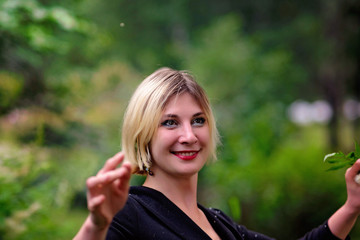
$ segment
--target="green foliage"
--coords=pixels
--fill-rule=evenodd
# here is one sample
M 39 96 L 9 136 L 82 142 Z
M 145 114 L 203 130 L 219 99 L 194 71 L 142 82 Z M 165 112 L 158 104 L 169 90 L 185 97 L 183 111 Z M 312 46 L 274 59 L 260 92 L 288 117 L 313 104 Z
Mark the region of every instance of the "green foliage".
M 233 196 L 228 199 L 228 201 L 229 209 L 233 220 L 238 222 L 239 220 L 240 222 L 241 214 L 241 210 L 239 198 L 235 196 Z
M 251 162 L 246 158 L 240 157 L 235 162 L 231 159 L 226 158 L 225 151 L 221 155 L 219 161 L 205 169 L 201 176 L 211 176 L 201 188 L 208 188 L 209 184 L 212 190 L 203 190 L 208 193 L 202 199 L 210 206 L 215 205 L 232 215 L 234 207 L 231 199 L 237 198 L 241 214 L 240 224 L 245 224 L 248 228 L 262 232 L 278 239 L 289 239 L 299 237 L 328 218 L 345 200 L 346 193 L 342 174 L 330 176 L 328 172 L 324 171 L 324 165 L 316 159 L 321 159 L 326 146 L 324 145 L 325 133 L 323 128 L 311 127 L 286 138 L 282 141 L 280 146 L 264 159 L 253 157 Z M 274 221 L 274 219 L 288 219 L 285 221 Z M 299 227 L 300 222 L 302 227 Z
M 59 38 L 59 31 L 65 31 L 84 32 L 88 30 L 85 22 L 75 16 L 66 8 L 54 5 L 52 6 L 44 6 L 40 1 L 34 0 L 3 0 L 0 6 L 0 29 L 3 34 L 8 34 L 24 44 L 26 43 L 31 48 L 37 51 L 50 51 L 63 52 L 68 49 L 69 45 L 64 39 Z
M 291 53 L 284 47 L 268 48 L 259 41 L 244 34 L 240 20 L 232 14 L 216 21 L 201 33 L 196 46 L 190 51 L 186 67 L 194 72 L 197 78 L 205 87 L 213 103 L 222 138 L 219 160 L 214 166 L 210 166 L 201 174 L 200 189 L 211 187 L 211 190 L 202 190 L 201 199 L 211 206 L 218 206 L 236 218 L 239 210 L 234 210 L 234 199 L 238 199 L 241 211 L 241 223 L 253 229 L 281 239 L 289 239 L 298 237 L 324 221 L 343 203 L 346 194 L 345 187 L 342 183 L 343 176 L 337 176 L 329 180 L 329 176 L 323 171 L 323 167 L 318 160 L 327 149 L 326 142 L 326 129 L 320 126 L 303 130 L 297 129 L 288 122 L 286 106 L 297 99 L 298 89 L 306 75 L 305 71 L 294 61 Z M 273 221 L 273 219 L 287 219 L 287 221 Z
M 49 160 L 40 155 L 36 148 L 21 148 L 17 146 L 2 143 L 0 156 L 1 162 L 1 167 L 0 182 L 1 186 L 0 199 L 0 232 L 11 238 L 16 236 L 27 230 L 27 223 L 32 217 L 40 212 L 47 211 L 47 195 L 54 191 L 55 186 L 50 177 L 53 172 L 52 166 Z
M 267 156 L 280 144 L 276 139 L 285 135 L 287 130 L 286 105 L 294 100 L 294 96 L 290 90 L 289 86 L 295 86 L 304 75 L 299 67 L 292 62 L 291 55 L 283 49 L 277 49 L 265 50 L 252 39 L 242 34 L 241 25 L 239 19 L 231 15 L 217 21 L 203 33 L 199 39 L 198 46 L 192 50 L 186 67 L 196 73 L 196 77 L 205 87 L 213 102 L 218 120 L 229 154 L 229 158 L 234 158 L 238 153 L 247 155 L 242 157 L 250 162 L 253 157 L 260 158 Z M 234 143 L 236 147 L 232 150 Z
M 19 77 L 17 74 L 3 71 L 1 71 L 0 74 L 0 114 L 5 110 L 10 108 L 13 107 L 15 102 L 17 101 L 20 94 L 23 88 L 23 80 L 20 75 Z
M 340 169 L 346 167 L 352 166 L 360 157 L 360 147 L 358 143 L 356 141 L 355 144 L 355 149 L 356 150 L 352 151 L 346 155 L 345 154 L 341 152 L 337 152 L 325 155 L 324 162 L 328 162 L 329 163 L 334 165 L 327 170 L 335 170 Z
M 60 91 L 52 91 L 47 94 L 47 99 L 51 104 L 61 106 L 53 110 L 38 106 L 14 109 L 7 114 L 0 118 L 0 137 L 3 141 L 0 145 L 0 236 L 9 239 L 68 239 L 75 235 L 86 215 L 86 203 L 84 185 L 86 178 L 92 175 L 102 166 L 105 159 L 110 157 L 119 150 L 119 131 L 113 131 L 119 128 L 122 115 L 130 95 L 140 78 L 131 68 L 124 64 L 116 62 L 108 62 L 93 71 L 91 80 L 86 78 L 76 71 L 63 76 L 57 76 L 49 87 Z M 72 214 L 75 206 L 81 210 L 75 209 L 77 214 Z
M 95 153 L 89 153 L 89 151 L 78 148 L 66 154 L 62 151 L 60 155 L 56 150 L 41 147 L 34 145 L 20 145 L 5 143 L 0 143 L 0 157 L 1 161 L 0 170 L 0 235 L 6 239 L 47 239 L 51 238 L 60 239 L 70 239 L 74 234 L 73 228 L 66 224 L 68 221 L 73 222 L 73 226 L 80 227 L 80 222 L 79 213 L 73 217 L 70 213 L 70 207 L 74 192 L 83 188 L 83 182 L 96 166 L 97 161 L 94 159 Z M 83 220 L 86 213 L 81 213 L 81 219 Z M 74 223 L 75 216 L 79 220 Z M 70 161 L 65 161 L 61 158 L 66 158 Z M 77 171 L 82 168 L 81 172 Z

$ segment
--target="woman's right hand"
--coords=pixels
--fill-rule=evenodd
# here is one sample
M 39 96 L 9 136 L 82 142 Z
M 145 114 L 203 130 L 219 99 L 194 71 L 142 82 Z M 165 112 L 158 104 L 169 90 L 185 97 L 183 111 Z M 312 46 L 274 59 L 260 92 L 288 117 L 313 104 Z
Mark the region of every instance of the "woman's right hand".
M 131 165 L 127 162 L 123 162 L 124 158 L 124 154 L 120 152 L 113 157 L 107 160 L 102 169 L 94 176 L 88 178 L 86 183 L 88 191 L 87 192 L 87 198 L 88 208 L 90 212 L 89 218 L 90 222 L 97 231 L 107 229 L 116 213 L 123 208 L 128 198 L 129 186 L 129 182 L 131 175 Z M 117 166 L 122 163 L 122 164 L 118 169 Z

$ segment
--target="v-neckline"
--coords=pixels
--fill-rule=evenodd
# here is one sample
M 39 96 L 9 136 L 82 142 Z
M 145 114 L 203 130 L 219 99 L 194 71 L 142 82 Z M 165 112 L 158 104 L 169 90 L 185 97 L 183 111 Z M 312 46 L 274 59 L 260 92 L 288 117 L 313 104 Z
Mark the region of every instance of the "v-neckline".
M 173 231 L 179 235 L 184 239 L 187 239 L 185 233 L 184 228 L 192 229 L 196 231 L 192 232 L 198 237 L 193 239 L 212 240 L 208 234 L 198 225 L 183 211 L 175 204 L 162 193 L 161 192 L 151 188 L 143 186 L 139 186 L 135 187 L 131 187 L 130 192 L 130 196 L 133 196 L 140 204 L 154 212 L 159 213 L 154 216 L 161 220 L 164 224 L 169 226 Z M 204 207 L 198 203 L 198 208 L 203 212 L 211 226 L 217 234 L 221 239 L 237 239 L 232 235 L 230 230 L 224 230 L 230 226 L 225 226 L 223 222 L 219 219 L 215 213 Z M 176 224 L 172 223 L 176 222 Z

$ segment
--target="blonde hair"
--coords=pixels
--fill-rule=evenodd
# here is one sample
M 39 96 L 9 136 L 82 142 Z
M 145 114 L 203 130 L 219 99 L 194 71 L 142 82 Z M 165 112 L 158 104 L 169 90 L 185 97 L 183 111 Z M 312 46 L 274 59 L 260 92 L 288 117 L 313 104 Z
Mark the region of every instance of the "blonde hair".
M 210 104 L 205 92 L 202 88 L 193 78 L 190 74 L 184 71 L 179 71 L 168 68 L 160 68 L 149 76 L 139 85 L 131 98 L 124 116 L 122 131 L 122 148 L 128 161 L 134 166 L 133 173 L 141 174 L 145 174 L 145 168 L 151 168 L 151 156 L 149 144 L 158 127 L 161 116 L 166 104 L 171 97 L 175 95 L 179 95 L 185 92 L 191 94 L 198 102 L 203 110 L 209 126 L 211 140 L 209 146 L 209 152 L 212 159 L 216 159 L 216 148 L 218 141 L 218 133 Z

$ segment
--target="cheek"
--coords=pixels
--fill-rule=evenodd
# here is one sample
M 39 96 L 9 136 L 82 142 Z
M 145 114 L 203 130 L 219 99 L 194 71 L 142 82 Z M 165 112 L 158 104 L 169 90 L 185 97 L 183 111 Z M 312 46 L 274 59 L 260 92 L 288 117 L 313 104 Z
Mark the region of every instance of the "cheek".
M 161 150 L 160 146 L 159 148 L 159 143 L 155 142 L 152 142 L 151 146 L 150 147 L 150 151 L 151 157 L 153 162 L 156 162 L 159 157 L 160 156 L 162 155 Z
M 210 136 L 210 132 L 208 128 L 203 128 L 205 129 L 200 129 L 202 130 L 198 132 L 198 137 L 201 143 L 205 145 L 208 145 L 210 142 L 211 141 Z
M 151 142 L 151 145 L 150 150 L 152 154 L 152 155 L 164 151 L 170 147 L 172 142 L 172 138 L 171 134 L 167 134 L 165 133 L 167 132 L 159 130 L 154 136 Z
M 159 144 L 163 146 L 171 145 L 172 144 L 176 141 L 177 141 L 178 137 L 178 132 L 175 130 L 160 129 L 157 133 L 155 137 L 157 144 Z

